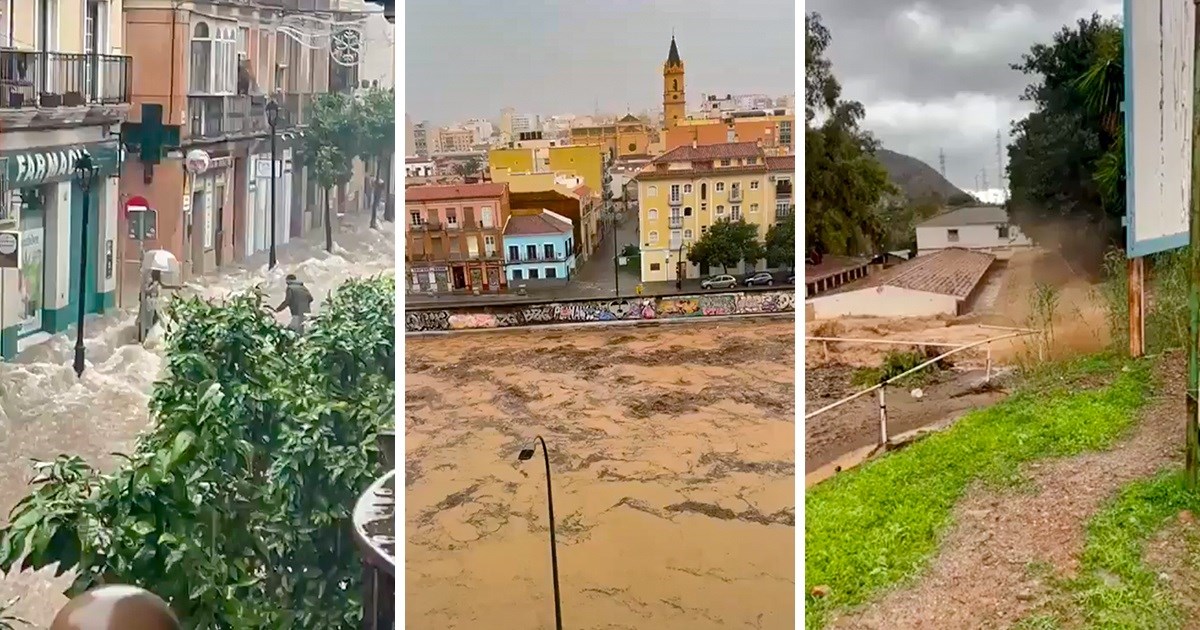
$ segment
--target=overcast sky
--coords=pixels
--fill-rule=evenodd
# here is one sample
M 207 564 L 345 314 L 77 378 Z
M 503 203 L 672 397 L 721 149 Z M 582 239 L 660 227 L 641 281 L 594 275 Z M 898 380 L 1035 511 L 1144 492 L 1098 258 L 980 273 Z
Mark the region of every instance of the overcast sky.
M 496 2 L 492 0 L 409 0 L 405 5 L 405 107 L 412 120 L 446 124 L 475 117 L 498 119 L 500 109 L 509 105 L 521 112 L 549 115 L 569 113 L 592 114 L 597 106 L 606 113 L 639 112 L 647 108 L 662 109 L 662 71 L 673 29 L 686 70 L 687 100 L 694 107 L 702 93 L 764 93 L 775 97 L 795 93 L 796 0 L 585 0 Z
M 1002 0 L 808 0 L 806 10 L 820 13 L 833 38 L 829 54 L 835 73 L 843 84 L 845 97 L 863 102 L 867 113 L 866 126 L 890 149 L 913 156 L 939 169 L 939 148 L 945 151 L 947 177 L 962 189 L 975 189 L 976 176 L 986 167 L 989 187 L 997 188 L 996 132 L 1003 131 L 1003 145 L 1007 146 L 1010 122 L 1028 114 L 1028 106 L 1017 99 L 1029 79 L 1008 67 L 1037 42 L 1047 42 L 1063 26 L 1096 11 L 1105 16 L 1120 16 L 1121 0 L 1030 0 L 1021 3 Z

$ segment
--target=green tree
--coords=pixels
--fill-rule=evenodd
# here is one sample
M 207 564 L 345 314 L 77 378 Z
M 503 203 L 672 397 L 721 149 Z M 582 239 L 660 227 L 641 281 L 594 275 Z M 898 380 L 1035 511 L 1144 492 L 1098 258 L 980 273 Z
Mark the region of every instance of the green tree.
M 706 232 L 692 244 L 688 251 L 687 257 L 691 262 L 703 266 L 720 266 L 724 272 L 742 262 L 755 263 L 763 258 L 765 254 L 762 244 L 758 241 L 758 226 L 740 219 L 736 221 L 722 219 L 712 224 Z
M 769 227 L 766 236 L 764 246 L 764 256 L 769 267 L 775 268 L 783 266 L 790 269 L 795 267 L 795 213 L 789 216 L 787 220 Z
M 325 191 L 323 214 L 325 231 L 326 251 L 333 251 L 331 199 L 335 187 L 343 187 L 350 181 L 353 171 L 352 158 L 360 154 L 359 144 L 362 126 L 352 97 L 341 93 L 325 93 L 317 96 L 313 102 L 313 116 L 303 137 L 304 164 L 309 170 L 319 187 Z
M 370 90 L 355 100 L 356 113 L 355 118 L 359 129 L 358 156 L 364 164 L 368 185 L 364 187 L 370 207 L 370 225 L 373 229 L 378 227 L 377 209 L 380 197 L 385 197 L 390 187 L 392 165 L 391 161 L 395 150 L 395 104 L 394 91 L 375 88 Z
M 825 55 L 832 38 L 816 12 L 805 15 L 805 179 L 805 218 L 806 236 L 809 246 L 824 253 L 857 255 L 878 251 L 885 231 L 878 209 L 885 195 L 896 193 L 885 170 L 875 157 L 877 142 L 859 126 L 866 112 L 861 103 L 843 99 L 840 86 Z
M 1008 173 L 1011 197 L 1008 207 L 1012 221 L 1038 243 L 1058 249 L 1069 259 L 1095 272 L 1100 269 L 1106 249 L 1122 243 L 1121 217 L 1124 213 L 1124 167 L 1119 105 L 1124 97 L 1121 24 L 1094 14 L 1058 31 L 1049 44 L 1035 44 L 1014 68 L 1032 77 L 1021 98 L 1033 104 L 1035 111 L 1013 126 L 1013 140 L 1008 149 Z
M 456 163 L 454 167 L 456 173 L 465 178 L 472 177 L 481 172 L 483 167 L 480 159 L 476 157 L 471 157 Z

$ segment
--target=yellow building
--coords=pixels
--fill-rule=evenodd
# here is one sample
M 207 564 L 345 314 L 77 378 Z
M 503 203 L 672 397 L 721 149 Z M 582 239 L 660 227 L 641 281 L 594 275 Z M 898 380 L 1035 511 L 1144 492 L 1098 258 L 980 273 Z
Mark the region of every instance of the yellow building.
M 631 114 L 627 114 L 613 124 L 573 127 L 570 131 L 571 145 L 602 145 L 605 150 L 619 158 L 634 155 L 648 155 L 655 135 L 650 126 Z
M 667 130 L 674 128 L 678 122 L 686 118 L 686 109 L 684 71 L 684 64 L 680 57 L 674 37 L 672 37 L 668 57 L 663 66 L 663 82 L 664 90 L 663 95 L 664 125 Z
M 686 259 L 689 246 L 717 221 L 742 219 L 758 226 L 759 239 L 764 241 L 769 226 L 787 219 L 794 210 L 792 191 L 795 167 L 794 156 L 768 156 L 757 142 L 680 146 L 655 159 L 637 175 L 638 188 L 641 265 L 641 279 L 646 282 L 677 280 L 676 262 Z M 698 278 L 706 271 L 687 260 L 684 265 L 684 278 Z
M 474 145 L 475 135 L 473 130 L 465 128 L 440 128 L 438 135 L 437 149 L 443 153 L 463 153 L 471 151 Z
M 488 163 L 494 181 L 500 181 L 501 173 L 507 171 L 507 176 L 548 173 L 558 176 L 580 177 L 582 183 L 594 191 L 602 190 L 605 183 L 605 153 L 601 145 L 570 146 L 548 146 L 551 141 L 525 141 L 515 147 L 490 150 L 488 156 Z M 555 181 L 553 177 L 546 181 Z

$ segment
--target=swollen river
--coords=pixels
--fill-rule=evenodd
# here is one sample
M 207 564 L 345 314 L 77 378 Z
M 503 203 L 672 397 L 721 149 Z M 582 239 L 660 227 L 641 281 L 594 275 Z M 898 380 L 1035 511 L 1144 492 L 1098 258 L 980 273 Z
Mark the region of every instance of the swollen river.
M 50 459 L 60 453 L 75 454 L 102 468 L 111 468 L 115 462 L 112 452 L 130 452 L 138 435 L 150 424 L 147 407 L 151 389 L 163 366 L 162 342 L 152 338 L 145 347 L 134 342 L 134 309 L 128 309 L 88 321 L 86 328 L 86 370 L 79 380 L 72 370 L 74 330 L 26 351 L 15 362 L 0 363 L 0 520 L 4 522 L 11 507 L 25 494 L 32 459 Z M 201 280 L 184 288 L 182 292 L 217 298 L 261 284 L 271 303 L 282 301 L 285 275 L 293 272 L 311 289 L 317 310 L 327 293 L 350 277 L 394 272 L 394 225 L 384 223 L 377 232 L 363 226 L 345 227 L 335 237 L 334 253 L 325 253 L 319 233 L 309 242 L 294 242 L 279 251 L 279 265 L 268 273 L 263 255 L 256 256 L 251 266 Z

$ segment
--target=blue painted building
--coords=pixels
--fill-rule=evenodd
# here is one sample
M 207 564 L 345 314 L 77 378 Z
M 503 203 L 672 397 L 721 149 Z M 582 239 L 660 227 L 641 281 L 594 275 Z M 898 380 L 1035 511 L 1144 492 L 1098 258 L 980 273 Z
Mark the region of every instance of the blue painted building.
M 571 220 L 549 210 L 536 210 L 513 210 L 504 227 L 504 251 L 506 275 L 510 283 L 528 280 L 568 280 L 575 272 L 573 225 Z

